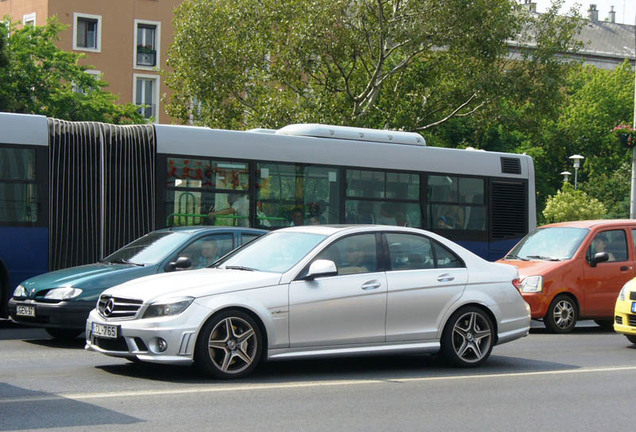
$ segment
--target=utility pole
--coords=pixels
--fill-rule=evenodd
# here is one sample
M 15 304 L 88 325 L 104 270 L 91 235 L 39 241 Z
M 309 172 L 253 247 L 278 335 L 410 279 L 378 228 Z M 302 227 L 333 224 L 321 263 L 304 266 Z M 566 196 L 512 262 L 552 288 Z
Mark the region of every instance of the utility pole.
M 630 212 L 630 219 L 636 219 L 636 146 L 632 150 L 632 162 L 631 185 Z M 634 114 L 633 119 L 632 128 L 636 128 L 636 15 L 635 13 L 634 28 L 635 43 L 634 48 L 634 63 L 633 70 L 635 73 L 635 81 L 634 104 Z

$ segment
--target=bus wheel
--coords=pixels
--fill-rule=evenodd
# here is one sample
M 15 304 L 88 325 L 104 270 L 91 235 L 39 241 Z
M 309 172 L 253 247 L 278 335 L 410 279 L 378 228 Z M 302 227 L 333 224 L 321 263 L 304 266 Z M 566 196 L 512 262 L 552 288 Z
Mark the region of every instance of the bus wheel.
M 82 333 L 82 330 L 73 329 L 57 328 L 45 328 L 46 332 L 55 339 L 64 340 L 69 341 L 76 338 L 80 334 Z
M 544 318 L 544 323 L 547 329 L 555 333 L 568 333 L 573 331 L 578 318 L 578 309 L 576 303 L 573 298 L 567 295 L 559 295 L 552 301 Z

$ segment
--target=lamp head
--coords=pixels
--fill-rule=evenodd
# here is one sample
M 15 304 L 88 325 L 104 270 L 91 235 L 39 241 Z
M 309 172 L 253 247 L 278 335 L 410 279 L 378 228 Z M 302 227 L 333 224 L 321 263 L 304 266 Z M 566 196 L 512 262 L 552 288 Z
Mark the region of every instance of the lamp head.
M 568 158 L 573 160 L 574 168 L 579 168 L 582 160 L 584 159 L 584 156 L 576 154 L 571 156 Z
M 564 182 L 568 182 L 569 181 L 569 177 L 571 174 L 572 173 L 568 171 L 564 171 L 559 174 L 564 177 L 563 180 Z

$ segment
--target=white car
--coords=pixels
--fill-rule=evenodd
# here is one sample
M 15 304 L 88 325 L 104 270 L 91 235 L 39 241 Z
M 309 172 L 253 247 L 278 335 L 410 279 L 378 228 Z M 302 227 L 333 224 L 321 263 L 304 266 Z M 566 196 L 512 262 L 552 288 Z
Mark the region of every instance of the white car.
M 452 364 L 463 367 L 480 365 L 489 357 L 493 346 L 527 336 L 530 325 L 530 310 L 517 288 L 519 282 L 516 267 L 488 262 L 443 237 L 423 230 L 399 227 L 359 225 L 355 226 L 300 226 L 274 231 L 233 252 L 211 268 L 145 277 L 106 290 L 89 316 L 86 328 L 86 348 L 112 356 L 157 363 L 193 364 L 207 375 L 220 378 L 238 378 L 249 374 L 261 360 L 403 352 L 439 353 Z

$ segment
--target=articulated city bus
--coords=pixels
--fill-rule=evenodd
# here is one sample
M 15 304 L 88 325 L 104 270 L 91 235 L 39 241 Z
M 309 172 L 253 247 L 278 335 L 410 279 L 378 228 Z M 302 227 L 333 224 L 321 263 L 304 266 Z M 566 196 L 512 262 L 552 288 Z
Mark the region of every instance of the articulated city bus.
M 268 228 L 311 223 L 324 224 L 373 223 L 421 227 L 442 234 L 489 260 L 498 259 L 536 225 L 533 159 L 526 155 L 428 147 L 420 134 L 312 124 L 293 125 L 274 130 L 229 131 L 187 126 L 153 125 L 118 126 L 93 122 L 70 122 L 38 116 L 0 113 L 0 315 L 6 315 L 6 303 L 16 285 L 25 279 L 43 272 L 96 261 L 152 229 L 178 225 L 235 225 Z

